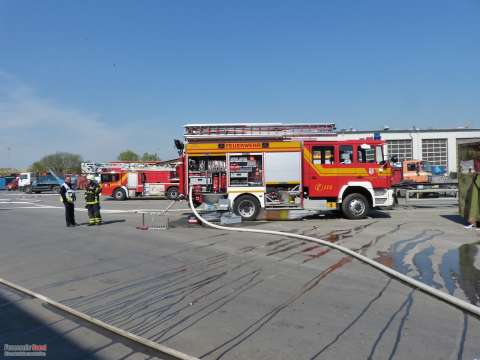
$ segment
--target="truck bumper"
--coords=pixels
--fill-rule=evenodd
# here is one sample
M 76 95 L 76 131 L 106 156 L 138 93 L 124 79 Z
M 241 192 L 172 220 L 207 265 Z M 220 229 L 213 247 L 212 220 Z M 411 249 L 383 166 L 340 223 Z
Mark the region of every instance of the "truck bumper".
M 379 196 L 375 196 L 375 202 L 374 206 L 377 207 L 386 207 L 393 206 L 394 202 L 394 198 L 393 193 L 394 195 L 394 190 L 392 189 L 387 189 L 384 194 L 383 194 Z

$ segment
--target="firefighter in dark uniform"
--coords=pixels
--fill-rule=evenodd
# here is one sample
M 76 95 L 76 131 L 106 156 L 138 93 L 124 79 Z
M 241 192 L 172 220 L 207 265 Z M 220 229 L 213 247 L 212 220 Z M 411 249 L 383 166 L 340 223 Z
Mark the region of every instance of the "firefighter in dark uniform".
M 65 209 L 66 227 L 73 227 L 77 225 L 75 221 L 74 210 L 74 203 L 76 200 L 76 195 L 71 183 L 71 177 L 66 175 L 65 180 L 60 189 L 60 194 L 62 203 L 64 204 Z
M 99 183 L 95 181 L 94 175 L 90 175 L 86 177 L 89 181 L 85 190 L 85 199 L 86 207 L 88 210 L 89 222 L 88 226 L 96 225 L 100 225 L 102 222 L 100 211 L 100 199 L 101 187 Z

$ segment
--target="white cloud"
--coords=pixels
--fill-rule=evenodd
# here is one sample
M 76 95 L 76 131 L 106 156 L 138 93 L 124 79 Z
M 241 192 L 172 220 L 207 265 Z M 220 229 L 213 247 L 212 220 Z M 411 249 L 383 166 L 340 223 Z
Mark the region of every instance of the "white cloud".
M 147 144 L 143 141 L 140 133 L 132 128 L 116 126 L 111 126 L 98 114 L 86 112 L 59 104 L 52 100 L 39 96 L 33 88 L 19 81 L 10 75 L 0 71 L 0 167 L 10 166 L 19 167 L 25 167 L 47 154 L 58 151 L 66 151 L 81 154 L 85 159 L 98 161 L 114 159 L 118 153 L 128 147 L 144 149 Z M 150 130 L 146 137 L 153 146 L 151 151 L 156 151 L 155 138 Z

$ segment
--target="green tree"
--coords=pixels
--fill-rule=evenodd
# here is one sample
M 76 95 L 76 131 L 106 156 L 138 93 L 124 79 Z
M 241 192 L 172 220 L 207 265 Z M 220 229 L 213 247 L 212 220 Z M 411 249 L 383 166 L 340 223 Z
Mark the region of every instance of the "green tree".
M 33 172 L 34 173 L 41 173 L 47 171 L 47 170 L 44 165 L 41 161 L 36 161 L 30 166 L 29 171 Z
M 142 159 L 144 161 L 160 161 L 160 158 L 158 154 L 156 153 L 151 153 L 145 152 L 142 156 L 141 160 Z
M 19 173 L 20 171 L 20 170 L 13 168 L 0 168 L 0 176 L 9 176 L 11 174 Z
M 120 153 L 117 158 L 120 161 L 138 161 L 139 159 L 139 155 L 133 151 L 131 150 L 125 150 Z
M 39 172 L 46 172 L 52 170 L 58 175 L 68 174 L 70 173 L 75 174 L 79 174 L 81 170 L 82 157 L 80 155 L 64 152 L 58 152 L 53 154 L 47 155 L 32 164 L 30 168 L 30 171 L 38 173 Z

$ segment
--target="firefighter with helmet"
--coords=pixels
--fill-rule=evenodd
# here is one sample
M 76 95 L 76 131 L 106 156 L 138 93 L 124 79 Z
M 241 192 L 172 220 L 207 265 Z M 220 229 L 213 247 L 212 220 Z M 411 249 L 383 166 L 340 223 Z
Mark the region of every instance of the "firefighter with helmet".
M 94 175 L 88 175 L 87 177 L 88 183 L 85 190 L 85 199 L 86 207 L 88 211 L 89 222 L 88 226 L 96 225 L 100 225 L 102 222 L 100 211 L 100 197 L 101 187 L 99 183 L 95 179 Z

